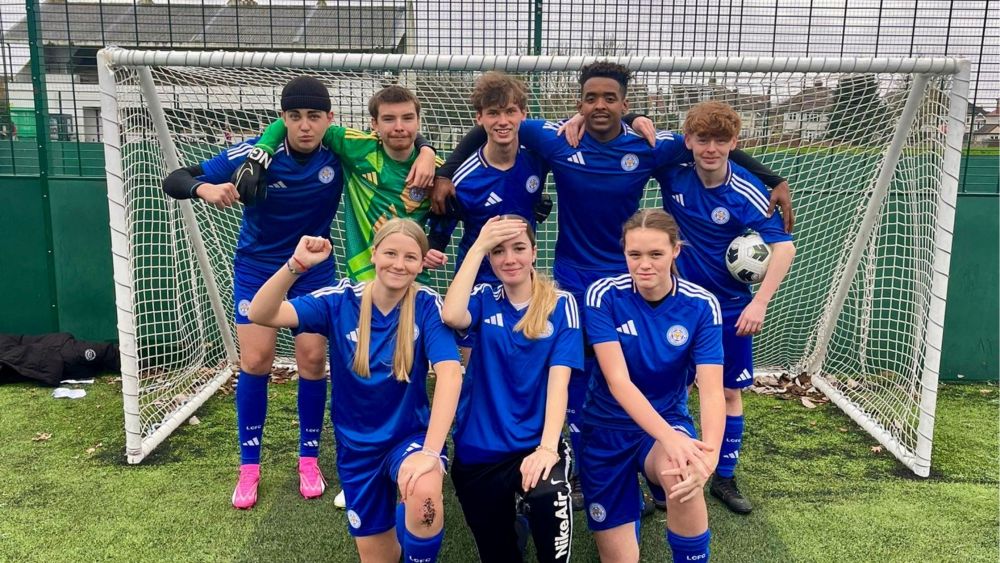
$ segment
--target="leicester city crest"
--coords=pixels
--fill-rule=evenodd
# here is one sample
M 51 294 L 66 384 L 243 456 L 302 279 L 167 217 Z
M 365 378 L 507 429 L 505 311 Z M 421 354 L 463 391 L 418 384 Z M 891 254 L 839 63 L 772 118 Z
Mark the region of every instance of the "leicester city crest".
M 547 338 L 553 335 L 554 331 L 554 326 L 550 321 L 546 321 L 546 323 L 543 332 L 539 336 L 539 338 Z
M 318 180 L 324 184 L 327 184 L 334 180 L 335 175 L 335 171 L 333 167 L 329 166 L 324 166 L 318 173 Z
M 418 325 L 414 324 L 414 341 L 416 342 L 419 338 L 421 333 Z
M 722 225 L 728 222 L 731 216 L 729 211 L 725 208 L 720 206 L 715 208 L 711 213 L 711 218 L 714 223 Z
M 353 510 L 348 510 L 347 515 L 349 522 L 352 528 L 356 529 L 360 528 L 361 524 L 361 520 L 359 515 Z
M 628 153 L 622 157 L 620 162 L 622 170 L 629 171 L 633 171 L 638 167 L 639 163 L 639 159 L 637 155 L 633 153 Z
M 539 189 L 540 185 L 540 178 L 536 175 L 531 175 L 527 180 L 525 186 L 528 193 L 535 193 Z
M 421 202 L 426 198 L 427 194 L 427 189 L 423 187 L 411 186 L 408 190 L 408 196 L 411 201 L 416 202 Z
M 683 325 L 673 325 L 667 330 L 666 337 L 669 343 L 675 346 L 680 346 L 686 343 L 689 338 L 689 332 Z
M 243 298 L 238 304 L 238 311 L 241 316 L 247 317 L 250 309 L 250 301 Z
M 607 515 L 605 508 L 601 504 L 597 503 L 591 503 L 588 509 L 589 514 L 592 520 L 599 523 L 604 521 Z

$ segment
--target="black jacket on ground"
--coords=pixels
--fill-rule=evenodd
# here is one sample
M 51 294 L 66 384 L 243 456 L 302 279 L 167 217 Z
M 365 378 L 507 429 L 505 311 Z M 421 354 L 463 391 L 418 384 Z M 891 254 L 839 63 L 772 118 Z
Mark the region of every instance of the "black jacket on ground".
M 87 379 L 108 372 L 120 372 L 119 347 L 113 343 L 94 342 L 78 340 L 68 333 L 55 333 L 35 335 L 0 334 L 0 383 L 18 380 L 22 378 L 36 380 L 47 385 L 56 386 L 64 379 Z

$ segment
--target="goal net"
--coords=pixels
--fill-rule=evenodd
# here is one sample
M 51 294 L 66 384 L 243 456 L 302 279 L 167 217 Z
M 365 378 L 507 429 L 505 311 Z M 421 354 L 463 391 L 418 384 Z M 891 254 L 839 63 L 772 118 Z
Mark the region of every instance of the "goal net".
M 712 98 L 730 103 L 742 117 L 741 147 L 790 180 L 796 215 L 796 263 L 768 310 L 765 330 L 755 341 L 756 369 L 809 375 L 817 387 L 920 476 L 928 474 L 959 162 L 968 87 L 968 66 L 958 59 L 661 58 L 612 57 L 637 72 L 629 93 L 631 110 L 649 115 L 660 128 L 677 130 L 691 105 Z M 367 129 L 367 99 L 390 82 L 410 87 L 422 102 L 422 133 L 445 155 L 474 123 L 468 96 L 479 73 L 496 68 L 521 76 L 531 88 L 530 115 L 557 120 L 575 113 L 578 69 L 594 58 L 252 53 L 133 51 L 111 48 L 100 52 L 103 132 L 105 137 L 129 462 L 138 462 L 232 375 L 238 356 L 232 319 L 232 259 L 242 208 L 222 209 L 165 197 L 159 185 L 174 167 L 192 165 L 258 133 L 276 117 L 281 88 L 292 77 L 309 73 L 329 86 L 338 124 Z M 551 266 L 559 209 L 555 189 L 546 188 L 556 201 L 555 214 L 539 227 L 539 260 L 543 269 Z M 343 262 L 343 225 L 338 217 L 331 234 L 339 264 Z M 290 334 L 279 336 L 278 361 L 293 362 Z M 659 186 L 650 181 L 643 206 L 661 206 Z M 451 270 L 433 272 L 434 288 L 445 291 Z

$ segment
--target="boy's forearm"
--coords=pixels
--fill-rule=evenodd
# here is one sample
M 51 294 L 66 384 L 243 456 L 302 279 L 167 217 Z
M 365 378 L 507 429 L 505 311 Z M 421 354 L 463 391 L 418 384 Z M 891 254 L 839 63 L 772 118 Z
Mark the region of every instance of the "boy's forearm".
M 794 258 L 796 251 L 793 243 L 789 242 L 772 244 L 772 256 L 766 273 L 757 292 L 754 294 L 754 300 L 766 304 L 770 302 L 789 270 Z

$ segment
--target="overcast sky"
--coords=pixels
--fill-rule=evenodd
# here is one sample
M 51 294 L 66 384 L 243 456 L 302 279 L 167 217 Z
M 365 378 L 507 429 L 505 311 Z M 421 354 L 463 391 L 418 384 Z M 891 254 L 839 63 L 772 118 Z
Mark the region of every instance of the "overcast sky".
M 547 54 L 591 54 L 594 46 L 613 47 L 617 54 L 768 56 L 893 56 L 950 55 L 966 57 L 973 63 L 973 91 L 980 106 L 995 109 L 1000 91 L 1000 0 L 923 0 L 917 1 L 887 0 L 597 0 L 543 0 L 543 52 Z M 496 53 L 495 46 L 502 45 L 507 53 L 526 52 L 532 40 L 531 16 L 535 0 L 488 1 L 484 0 L 420 0 L 415 3 L 417 49 L 421 52 L 444 53 Z M 6 29 L 24 17 L 24 0 L 0 0 L 0 16 Z M 349 0 L 342 5 L 405 4 L 390 0 L 380 2 Z M 295 0 L 270 2 L 258 0 L 258 4 L 303 4 Z M 173 4 L 200 2 L 169 0 Z M 14 53 L 14 58 L 21 59 L 24 53 Z M 205 4 L 226 4 L 220 0 Z

